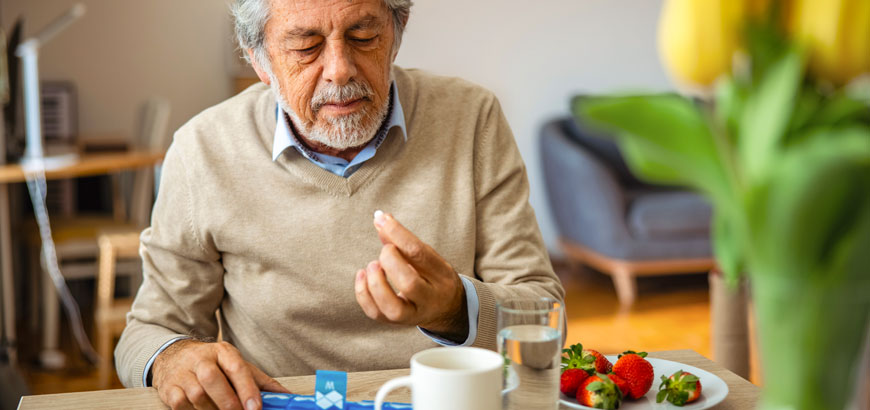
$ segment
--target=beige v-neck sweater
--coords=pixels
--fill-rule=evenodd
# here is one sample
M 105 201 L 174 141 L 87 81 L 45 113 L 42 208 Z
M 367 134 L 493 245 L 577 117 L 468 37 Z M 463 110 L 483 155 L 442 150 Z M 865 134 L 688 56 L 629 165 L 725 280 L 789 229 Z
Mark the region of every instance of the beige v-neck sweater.
M 490 92 L 464 81 L 396 67 L 392 68 L 407 126 L 407 142 L 394 128 L 375 156 L 347 179 L 320 168 L 291 149 L 274 162 L 270 157 L 275 129 L 275 94 L 261 83 L 198 115 L 178 130 L 165 159 L 160 187 L 150 226 L 141 234 L 144 279 L 115 353 L 118 374 L 125 386 L 141 386 L 144 366 L 161 345 L 177 336 L 216 337 L 220 325 L 222 336 L 240 350 L 244 358 L 274 377 L 312 374 L 318 369 L 357 371 L 408 367 L 411 354 L 437 345 L 414 327 L 386 324 L 368 319 L 354 298 L 354 273 L 379 255 L 381 245 L 371 221 L 374 209 L 386 210 L 447 259 L 458 273 L 472 278 L 479 301 L 478 330 L 474 346 L 496 349 L 496 302 L 510 298 L 549 297 L 563 300 L 564 290 L 552 270 L 528 197 L 529 189 L 525 168 L 498 101 Z M 215 318 L 215 311 L 220 310 L 221 324 Z

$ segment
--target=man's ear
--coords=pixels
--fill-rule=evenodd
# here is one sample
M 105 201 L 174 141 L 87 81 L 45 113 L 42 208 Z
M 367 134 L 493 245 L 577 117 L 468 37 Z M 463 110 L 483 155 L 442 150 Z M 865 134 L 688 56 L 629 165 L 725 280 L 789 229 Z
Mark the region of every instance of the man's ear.
M 254 53 L 252 49 L 247 49 L 246 51 L 248 55 L 250 61 L 258 77 L 261 81 L 267 85 L 271 85 L 270 83 L 271 79 L 264 69 L 259 65 L 258 60 L 254 57 Z

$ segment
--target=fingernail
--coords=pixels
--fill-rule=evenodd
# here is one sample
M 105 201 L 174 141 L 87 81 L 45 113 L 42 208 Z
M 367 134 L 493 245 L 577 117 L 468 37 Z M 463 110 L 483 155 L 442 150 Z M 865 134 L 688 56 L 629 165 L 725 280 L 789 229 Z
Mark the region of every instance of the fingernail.
M 259 408 L 255 399 L 252 398 L 247 401 L 245 406 L 246 410 L 255 410 Z
M 385 221 L 385 217 L 384 212 L 380 210 L 376 210 L 374 214 L 374 223 L 377 227 L 381 227 L 384 225 Z
M 363 279 L 365 272 L 365 270 L 359 270 L 357 273 L 356 278 L 358 281 Z

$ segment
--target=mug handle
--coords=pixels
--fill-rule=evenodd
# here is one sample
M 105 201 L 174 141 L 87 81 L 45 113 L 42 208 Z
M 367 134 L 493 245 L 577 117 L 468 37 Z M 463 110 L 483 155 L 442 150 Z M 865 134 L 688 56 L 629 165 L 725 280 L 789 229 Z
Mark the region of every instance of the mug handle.
M 384 399 L 389 392 L 397 388 L 402 387 L 411 387 L 411 383 L 412 379 L 411 376 L 404 376 L 390 380 L 383 385 L 378 391 L 376 395 L 375 404 L 375 410 L 382 410 L 383 403 Z

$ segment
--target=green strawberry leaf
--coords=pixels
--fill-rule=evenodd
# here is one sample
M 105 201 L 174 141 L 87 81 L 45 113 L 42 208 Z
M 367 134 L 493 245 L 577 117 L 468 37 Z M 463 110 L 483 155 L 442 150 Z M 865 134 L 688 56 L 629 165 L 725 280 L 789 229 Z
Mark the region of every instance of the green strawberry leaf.
M 587 385 L 586 390 L 594 392 L 597 391 L 601 390 L 604 386 L 604 384 L 598 380 Z
M 658 392 L 656 396 L 656 402 L 661 404 L 668 395 L 669 391 L 667 390 L 662 390 Z

